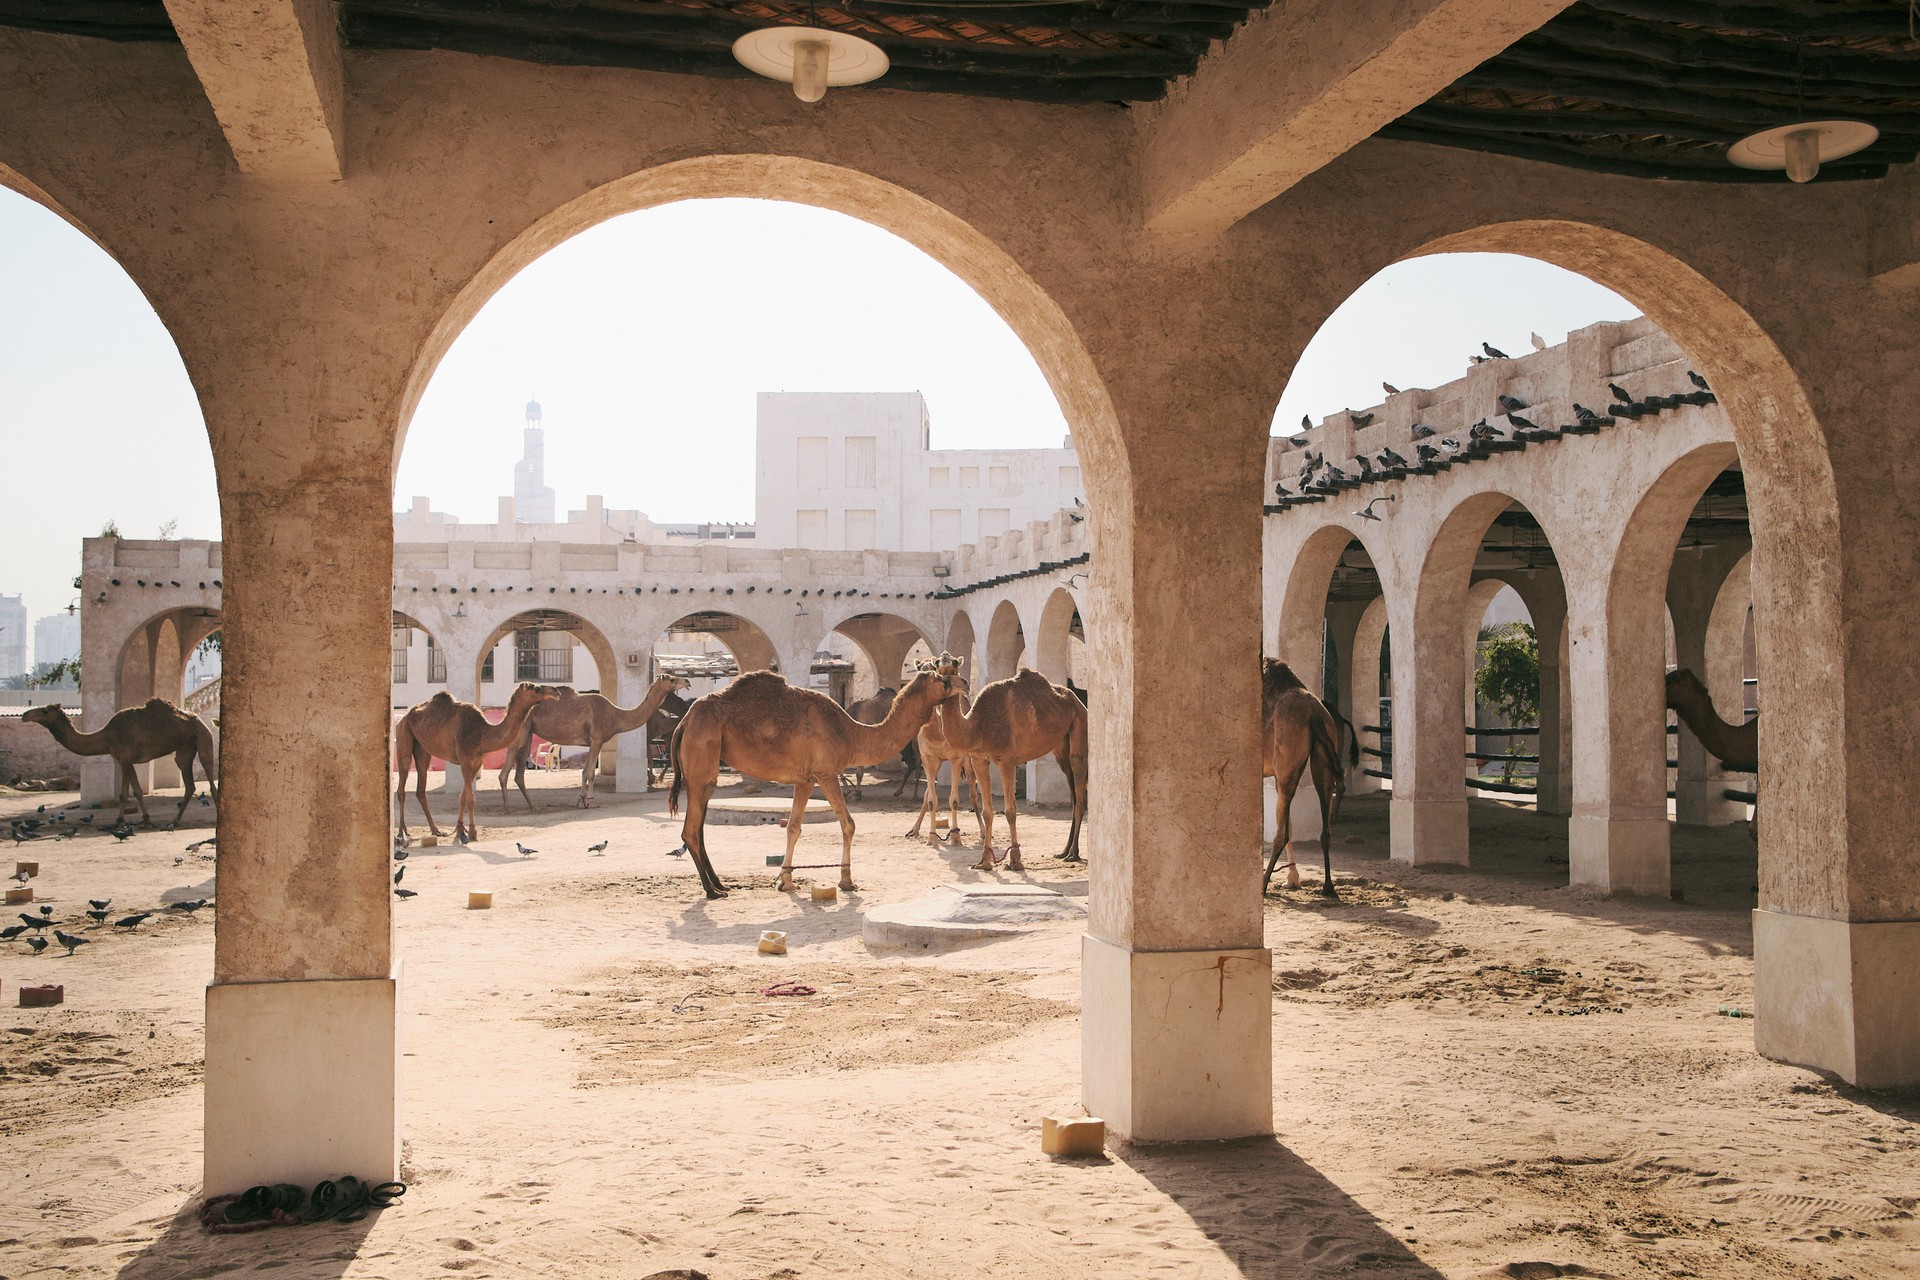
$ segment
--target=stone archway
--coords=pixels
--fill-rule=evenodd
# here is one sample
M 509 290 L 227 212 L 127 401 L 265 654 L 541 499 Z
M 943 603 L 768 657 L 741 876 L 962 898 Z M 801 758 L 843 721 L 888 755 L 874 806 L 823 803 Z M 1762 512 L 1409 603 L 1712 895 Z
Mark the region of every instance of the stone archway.
M 981 683 L 988 683 L 1013 676 L 1027 658 L 1028 640 L 1017 609 L 1011 600 L 1002 600 L 995 608 L 990 621 L 985 647 L 985 680 Z
M 986 683 L 980 676 L 976 650 L 977 646 L 975 628 L 970 614 L 964 610 L 956 610 L 947 632 L 945 651 L 960 659 L 962 673 L 972 685 L 977 686 Z

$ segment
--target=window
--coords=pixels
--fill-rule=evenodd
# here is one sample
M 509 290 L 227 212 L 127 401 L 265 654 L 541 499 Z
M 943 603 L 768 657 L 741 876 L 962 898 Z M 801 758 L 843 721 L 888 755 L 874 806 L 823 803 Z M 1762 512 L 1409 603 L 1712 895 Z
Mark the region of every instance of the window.
M 845 438 L 845 485 L 849 488 L 876 488 L 876 438 L 871 436 L 850 436 Z
M 934 467 L 929 469 L 929 485 L 933 488 L 943 489 L 950 486 L 951 474 L 950 469 L 946 467 Z
M 956 509 L 936 509 L 930 511 L 929 540 L 929 549 L 935 551 L 949 551 L 957 547 L 961 542 L 960 511 Z
M 1011 485 L 1010 468 L 1006 466 L 991 466 L 989 470 L 989 485 L 997 489 L 1005 489 Z
M 428 683 L 444 684 L 447 682 L 447 671 L 445 653 L 438 648 L 433 636 L 429 633 L 427 637 L 428 663 Z
M 826 510 L 801 510 L 796 512 L 796 546 L 807 549 L 828 549 L 827 514 Z
M 959 476 L 959 486 L 964 487 L 979 487 L 979 467 L 963 467 L 958 468 Z
M 1058 483 L 1060 487 L 1078 491 L 1081 485 L 1081 475 L 1079 466 L 1060 466 L 1058 470 Z
M 411 628 L 395 628 L 392 633 L 392 668 L 391 681 L 396 684 L 405 684 L 408 680 L 408 651 L 411 640 Z
M 530 630 L 523 630 L 515 632 L 515 680 L 521 682 L 540 680 L 540 661 L 539 632 Z
M 573 676 L 573 649 L 571 645 L 564 648 L 543 648 L 538 651 L 538 680 L 542 683 L 571 683 Z
M 796 456 L 796 485 L 803 489 L 817 489 L 827 487 L 827 441 L 825 437 L 800 437 L 795 440 Z
M 877 548 L 878 543 L 876 529 L 876 514 L 874 510 L 846 510 L 844 518 L 845 541 L 844 550 L 864 550 Z
M 483 685 L 495 682 L 495 658 L 493 649 L 489 649 L 484 657 L 481 667 L 480 680 Z
M 1010 520 L 1010 509 L 988 509 L 984 508 L 979 511 L 980 536 L 984 538 L 1002 536 L 1008 531 Z

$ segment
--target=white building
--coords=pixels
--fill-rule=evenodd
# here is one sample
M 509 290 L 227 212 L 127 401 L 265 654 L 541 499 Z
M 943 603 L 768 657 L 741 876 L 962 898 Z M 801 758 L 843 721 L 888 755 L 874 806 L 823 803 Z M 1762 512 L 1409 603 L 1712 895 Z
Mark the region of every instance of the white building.
M 35 671 L 42 671 L 50 665 L 78 657 L 81 649 L 81 622 L 78 613 L 63 611 L 37 619 L 34 625 L 33 660 Z
M 926 400 L 918 393 L 771 392 L 758 395 L 755 529 L 763 547 L 832 550 L 939 551 L 1001 535 L 1074 505 L 1083 495 L 1079 461 L 1070 437 L 1060 449 L 933 450 Z
M 526 425 L 523 431 L 523 458 L 515 467 L 514 499 L 517 515 L 530 523 L 553 523 L 556 491 L 544 484 L 544 437 L 542 409 L 538 402 L 529 400 L 525 410 Z
M 9 679 L 27 672 L 27 638 L 28 616 L 22 595 L 0 595 L 0 679 Z

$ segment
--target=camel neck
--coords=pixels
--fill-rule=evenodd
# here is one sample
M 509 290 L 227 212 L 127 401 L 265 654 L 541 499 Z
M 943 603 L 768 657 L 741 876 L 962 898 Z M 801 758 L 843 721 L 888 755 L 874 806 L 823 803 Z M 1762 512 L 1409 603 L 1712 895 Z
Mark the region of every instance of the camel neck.
M 530 699 L 517 703 L 510 701 L 507 711 L 502 721 L 481 735 L 478 744 L 484 753 L 488 753 L 513 744 L 540 702 Z
M 54 738 L 68 751 L 77 756 L 90 756 L 108 754 L 109 748 L 104 739 L 104 731 L 85 733 L 76 730 L 69 719 L 63 715 L 46 726 Z
M 847 716 L 847 721 L 852 727 L 850 738 L 856 757 L 846 763 L 855 766 L 880 764 L 899 754 L 927 722 L 938 703 L 929 701 L 927 692 L 904 692 L 895 698 L 885 718 L 877 725 L 868 725 Z
M 646 723 L 664 704 L 673 691 L 670 684 L 663 680 L 656 683 L 638 705 L 630 709 L 614 707 L 617 732 L 625 732 Z

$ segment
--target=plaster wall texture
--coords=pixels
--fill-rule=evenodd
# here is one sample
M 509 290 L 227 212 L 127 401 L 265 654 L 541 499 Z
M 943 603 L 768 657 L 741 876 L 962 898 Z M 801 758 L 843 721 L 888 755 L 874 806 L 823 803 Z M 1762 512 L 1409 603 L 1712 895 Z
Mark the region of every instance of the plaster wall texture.
M 30 779 L 81 775 L 83 759 L 67 751 L 43 727 L 22 722 L 17 709 L 0 715 L 0 782 L 9 782 L 14 778 Z M 40 704 L 65 700 L 58 692 L 49 691 Z
M 1265 475 L 1270 410 L 1293 363 L 1328 314 L 1375 271 L 1408 255 L 1469 249 L 1527 253 L 1582 272 L 1625 294 L 1672 334 L 1721 393 L 1755 503 L 1753 586 L 1770 697 L 1763 757 L 1818 753 L 1831 769 L 1770 771 L 1761 907 L 1851 923 L 1920 919 L 1913 797 L 1897 772 L 1877 767 L 1920 733 L 1920 704 L 1885 693 L 1917 687 L 1908 586 L 1920 559 L 1911 406 L 1920 396 L 1920 292 L 1903 285 L 1901 185 L 1719 188 L 1588 175 L 1528 162 L 1379 140 L 1354 145 L 1238 220 L 1248 200 L 1189 235 L 1153 229 L 1150 184 L 1166 182 L 1132 113 L 868 90 L 809 107 L 762 84 L 419 53 L 342 54 L 342 181 L 261 183 L 248 174 L 186 50 L 6 31 L 0 47 L 0 178 L 76 221 L 128 270 L 177 340 L 209 425 L 226 529 L 226 796 L 216 981 L 382 980 L 393 972 L 385 752 L 394 555 L 388 540 L 393 465 L 412 408 L 447 345 L 499 285 L 544 250 L 608 216 L 677 199 L 747 195 L 830 206 L 900 234 L 961 274 L 1026 341 L 1056 392 L 1081 454 L 1094 558 L 1084 617 L 1092 653 L 1094 794 L 1112 797 L 1090 888 L 1090 942 L 1125 953 L 1249 954 L 1260 948 L 1257 755 L 1252 717 L 1260 627 L 1261 517 L 1247 498 Z M 1162 979 L 1132 966 L 1105 989 L 1089 966 L 1087 1093 L 1185 1137 L 1270 1107 L 1264 1038 L 1237 1034 L 1248 1068 L 1227 1098 L 1180 1115 L 1193 1076 L 1141 1069 L 1140 1043 L 1160 1032 L 1115 985 L 1146 993 Z M 1206 146 L 1206 124 L 1244 108 L 1288 130 L 1262 102 L 1280 82 L 1366 99 L 1332 17 L 1305 46 L 1248 41 L 1243 73 L 1197 76 L 1182 98 L 1216 100 L 1176 156 Z M 1596 672 L 1584 650 L 1624 641 L 1625 616 L 1569 616 L 1576 731 L 1612 705 L 1640 706 L 1636 671 Z M 1575 809 L 1631 820 L 1637 717 L 1622 716 L 1597 765 L 1577 756 Z M 1448 609 L 1435 584 L 1467 567 L 1442 548 L 1431 565 L 1389 561 L 1394 632 L 1423 638 Z M 1439 17 L 1424 47 L 1472 57 L 1474 23 L 1510 6 L 1434 3 L 1372 21 L 1378 50 Z M 1430 689 L 1395 690 L 1438 718 L 1460 712 L 1457 618 Z M 1218 1018 L 1257 1020 L 1270 991 L 1221 980 Z M 1412 781 L 1423 804 L 1449 804 L 1421 780 L 1451 777 L 1414 749 Z M 1216 696 L 1196 706 L 1182 672 L 1211 671 Z M 1442 534 L 1443 483 L 1419 515 Z M 1261 150 L 1236 133 L 1228 153 Z

